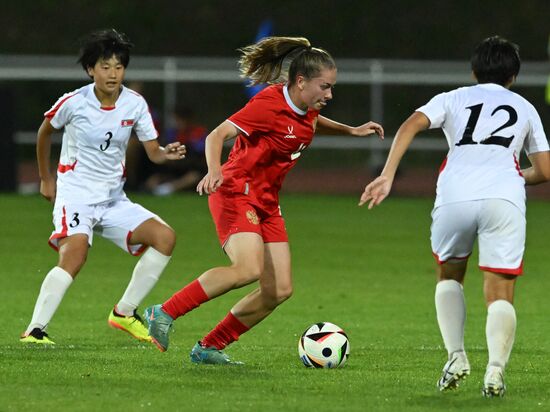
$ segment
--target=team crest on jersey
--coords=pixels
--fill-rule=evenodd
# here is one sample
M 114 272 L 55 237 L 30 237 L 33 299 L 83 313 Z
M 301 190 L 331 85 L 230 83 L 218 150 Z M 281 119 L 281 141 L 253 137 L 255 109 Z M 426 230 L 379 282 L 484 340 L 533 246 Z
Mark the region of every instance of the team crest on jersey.
M 286 139 L 294 139 L 298 138 L 293 134 L 293 126 L 287 126 L 288 134 L 283 137 Z
M 124 127 L 132 127 L 134 124 L 134 119 L 125 119 L 121 121 L 121 126 Z
M 246 216 L 249 222 L 255 225 L 258 225 L 259 223 L 259 219 L 255 211 L 253 210 L 247 210 L 246 212 Z

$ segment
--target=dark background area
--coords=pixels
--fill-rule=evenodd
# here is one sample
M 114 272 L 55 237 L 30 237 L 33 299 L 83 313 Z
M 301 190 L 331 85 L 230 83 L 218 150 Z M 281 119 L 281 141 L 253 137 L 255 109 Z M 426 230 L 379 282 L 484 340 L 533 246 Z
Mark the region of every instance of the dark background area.
M 271 21 L 275 35 L 305 36 L 316 46 L 326 48 L 337 59 L 400 59 L 468 61 L 474 45 L 487 36 L 499 34 L 519 44 L 523 61 L 548 61 L 550 0 L 428 1 L 358 1 L 354 0 L 305 2 L 284 0 L 252 1 L 245 0 L 225 1 L 200 0 L 174 1 L 85 0 L 79 1 L 23 0 L 3 3 L 0 18 L 3 33 L 0 37 L 0 55 L 68 55 L 76 57 L 80 38 L 90 30 L 113 27 L 127 34 L 135 45 L 133 56 L 217 56 L 238 58 L 237 48 L 254 42 L 260 24 L 267 19 Z M 337 84 L 333 100 L 322 114 L 348 124 L 360 124 L 368 120 L 382 121 L 388 135 L 392 136 L 406 117 L 435 94 L 459 86 L 441 85 L 384 85 L 384 119 L 371 119 L 370 85 Z M 15 130 L 35 131 L 41 123 L 43 114 L 64 93 L 82 86 L 88 81 L 84 75 L 81 81 L 0 81 L 0 87 L 13 97 L 10 103 L 13 115 L 11 126 Z M 210 130 L 248 101 L 243 84 L 178 83 L 177 103 L 193 107 L 197 119 Z M 314 154 L 312 150 L 301 163 L 325 164 L 329 161 L 356 167 L 352 159 L 369 157 L 369 153 L 351 154 L 344 151 Z M 550 110 L 544 100 L 544 87 L 520 86 L 513 89 L 534 103 L 546 125 L 550 120 Z M 159 82 L 146 82 L 142 91 L 152 108 L 160 113 L 163 103 L 163 85 Z M 419 153 L 408 156 L 408 161 L 434 169 L 445 153 Z M 18 158 L 34 161 L 34 147 L 18 148 Z M 442 137 L 442 132 L 434 132 L 433 136 Z M 130 62 L 128 77 L 133 69 Z
M 312 2 L 281 0 L 235 0 L 231 1 L 193 0 L 174 1 L 162 0 L 153 1 L 127 0 L 110 1 L 100 0 L 65 1 L 45 0 L 23 0 L 2 3 L 2 35 L 0 39 L 0 53 L 17 53 L 74 54 L 79 36 L 91 30 L 104 27 L 115 27 L 127 33 L 136 44 L 135 54 L 149 55 L 200 55 L 233 56 L 235 49 L 251 42 L 255 35 L 259 22 L 267 18 L 272 19 L 277 35 L 305 35 L 315 45 L 329 49 L 335 57 L 435 59 L 463 59 L 468 56 L 474 44 L 484 37 L 497 33 L 521 44 L 523 58 L 529 60 L 545 59 L 549 27 L 550 3 L 546 0 L 484 0 L 437 1 L 429 0 L 406 1 L 390 0 L 381 1 L 355 0 L 330 1 L 324 0 Z

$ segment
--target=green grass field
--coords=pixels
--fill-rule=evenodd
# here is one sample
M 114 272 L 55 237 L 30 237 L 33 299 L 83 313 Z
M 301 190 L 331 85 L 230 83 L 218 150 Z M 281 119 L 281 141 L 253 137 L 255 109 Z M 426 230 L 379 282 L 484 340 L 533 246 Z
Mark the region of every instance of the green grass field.
M 480 389 L 487 357 L 484 334 L 485 313 L 476 253 L 472 258 L 465 288 L 468 308 L 466 340 L 473 373 L 457 392 L 440 394 L 434 386 L 446 357 L 438 330 L 434 311 L 434 265 L 429 243 L 431 199 L 389 199 L 377 210 L 358 209 L 355 197 L 285 195 L 281 201 L 293 252 L 294 296 L 268 318 L 226 350 L 233 358 L 247 362 L 243 367 L 208 367 L 192 365 L 188 359 L 190 347 L 223 317 L 234 302 L 251 288 L 230 292 L 176 321 L 169 352 L 161 353 L 152 345 L 141 344 L 107 326 L 107 315 L 122 294 L 136 260 L 102 239 L 96 238 L 86 266 L 68 292 L 49 328 L 50 335 L 58 344 L 54 347 L 24 347 L 17 338 L 27 325 L 43 277 L 56 262 L 57 255 L 45 244 L 51 230 L 51 206 L 39 197 L 0 196 L 2 216 L 0 294 L 3 319 L 0 337 L 0 411 L 38 410 L 43 411 L 101 411 L 140 410 L 165 411 L 475 411 L 488 410 L 513 411 L 550 410 L 550 333 L 548 323 L 549 262 L 547 239 L 550 223 L 547 202 L 530 202 L 528 213 L 528 239 L 524 277 L 517 284 L 518 335 L 506 378 L 508 393 L 504 399 L 482 399 Z M 206 269 L 228 262 L 217 242 L 205 199 L 190 194 L 165 198 L 131 197 L 162 216 L 178 233 L 178 244 L 174 256 L 162 279 L 141 307 L 163 301 Z M 351 341 L 351 355 L 345 367 L 337 370 L 314 370 L 303 368 L 297 354 L 297 338 L 310 324 L 326 320 L 344 327 Z

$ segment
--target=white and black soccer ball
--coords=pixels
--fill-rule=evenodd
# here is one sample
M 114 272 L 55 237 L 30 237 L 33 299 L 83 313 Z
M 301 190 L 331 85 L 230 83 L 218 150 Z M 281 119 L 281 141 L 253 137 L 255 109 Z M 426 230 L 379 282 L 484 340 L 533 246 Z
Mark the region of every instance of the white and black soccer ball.
M 329 322 L 321 322 L 312 325 L 303 333 L 299 340 L 298 349 L 300 358 L 306 367 L 315 368 L 335 368 L 343 366 L 346 362 L 350 352 L 350 346 L 348 338 L 345 332 L 338 326 Z

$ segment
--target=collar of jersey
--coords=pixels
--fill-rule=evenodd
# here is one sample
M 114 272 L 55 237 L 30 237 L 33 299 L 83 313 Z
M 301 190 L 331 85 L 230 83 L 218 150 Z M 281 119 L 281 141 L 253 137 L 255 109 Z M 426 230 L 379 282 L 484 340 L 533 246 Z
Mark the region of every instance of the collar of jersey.
M 95 83 L 92 83 L 88 86 L 90 87 L 90 91 L 89 95 L 94 102 L 98 105 L 101 110 L 110 111 L 116 109 L 116 102 L 114 106 L 103 107 L 95 94 L 94 89 Z M 124 85 L 121 85 L 121 90 L 118 97 L 117 101 L 117 103 L 125 89 Z
M 495 83 L 479 83 L 481 84 L 477 84 L 477 86 L 488 89 L 499 90 L 503 89 L 507 90 L 505 87 Z
M 285 84 L 283 87 L 283 92 L 285 99 L 287 103 L 292 109 L 293 111 L 302 116 L 307 114 L 307 111 L 302 110 L 295 105 L 292 101 L 289 94 L 287 85 Z

